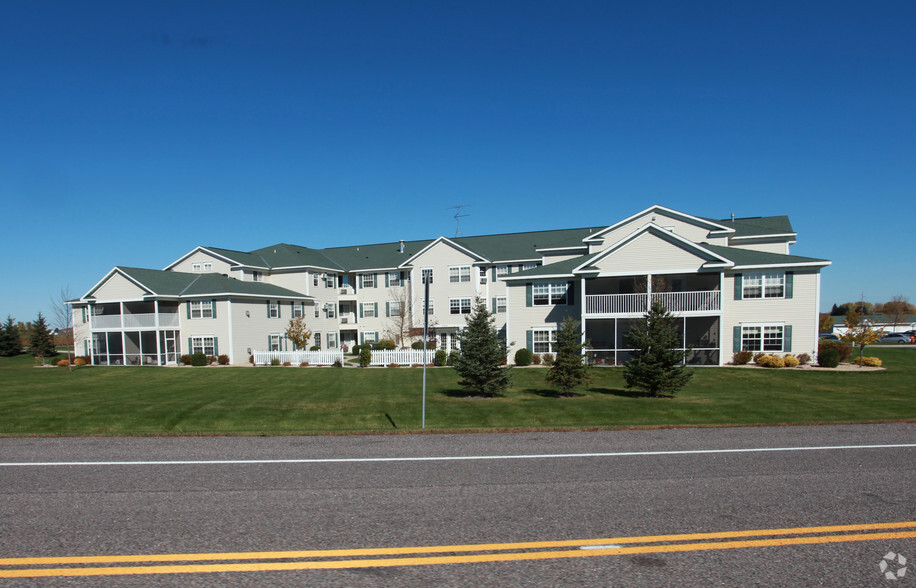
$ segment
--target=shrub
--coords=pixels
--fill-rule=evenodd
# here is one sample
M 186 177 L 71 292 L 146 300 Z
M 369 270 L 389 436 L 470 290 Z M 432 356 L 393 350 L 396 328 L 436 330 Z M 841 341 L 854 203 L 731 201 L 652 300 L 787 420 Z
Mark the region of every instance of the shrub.
M 342 367 L 342 363 L 339 359 L 334 361 L 333 367 L 340 368 Z
M 415 350 L 422 350 L 424 346 L 422 341 L 413 341 L 415 342 L 411 343 L 411 348 Z
M 270 365 L 273 366 L 280 366 L 281 364 L 280 360 L 278 358 L 274 358 L 270 360 Z
M 447 354 L 445 350 L 440 349 L 435 352 L 434 361 L 435 365 L 439 366 L 443 366 L 447 365 Z
M 418 368 L 423 367 L 423 364 L 418 363 L 414 363 L 413 365 L 412 363 L 410 367 L 414 368 Z
M 382 350 L 393 350 L 398 349 L 394 340 L 388 339 L 381 339 L 377 344 L 377 345 L 373 347 Z
M 762 357 L 767 354 L 763 352 L 758 352 L 753 355 L 753 359 L 756 364 L 758 360 L 758 359 Z
M 319 345 L 314 345 L 309 348 L 309 351 L 321 351 L 321 346 Z
M 397 368 L 401 366 L 397 363 L 391 362 L 393 363 L 389 363 L 387 367 L 390 368 Z
M 797 356 L 797 359 L 800 365 L 806 365 L 810 363 L 811 359 L 810 355 L 806 353 L 802 353 Z
M 533 360 L 533 355 L 532 351 L 526 348 L 523 348 L 518 350 L 515 354 L 515 364 L 518 366 L 530 366 Z
M 183 354 L 185 355 L 181 355 L 178 362 L 184 365 L 191 365 L 191 356 L 188 354 Z
M 305 361 L 300 363 L 300 367 L 309 367 L 309 362 Z
M 732 363 L 735 365 L 745 365 L 749 363 L 753 356 L 752 352 L 748 351 L 740 351 L 735 353 L 734 352 Z
M 210 365 L 214 364 L 218 362 L 218 358 L 215 356 L 207 356 L 207 364 Z
M 834 347 L 827 346 L 820 350 L 818 354 L 818 364 L 820 367 L 833 368 L 837 367 L 840 362 L 840 352 Z
M 67 367 L 69 366 L 69 362 L 66 358 L 61 360 L 56 363 L 57 367 Z
M 447 363 L 448 366 L 454 366 L 461 352 L 457 350 L 453 350 L 448 354 Z
M 74 367 L 75 366 L 83 366 L 88 364 L 88 363 L 84 357 L 76 357 L 73 362 Z
M 532 364 L 535 365 L 540 365 L 541 363 L 541 358 L 540 354 L 533 354 L 532 357 Z
M 547 353 L 542 356 L 542 359 L 545 366 L 551 366 L 554 362 L 554 357 L 551 353 Z
M 868 356 L 864 356 L 860 359 L 862 359 L 862 365 L 870 367 L 880 367 L 884 364 L 880 358 Z
M 284 367 L 291 367 L 291 362 L 287 361 L 286 361 L 282 363 L 283 368 Z
M 785 367 L 785 363 L 783 358 L 781 357 L 770 355 L 764 355 L 759 358 L 756 361 L 757 364 L 763 367 L 778 368 Z
M 368 345 L 361 345 L 359 352 L 359 365 L 362 367 L 368 367 L 371 363 L 371 347 Z
M 353 346 L 351 350 L 352 355 L 357 356 L 359 356 L 361 351 L 362 346 L 358 344 L 353 345 Z
M 224 354 L 225 355 L 219 355 L 218 357 L 218 361 L 219 365 L 229 365 L 230 361 L 229 356 Z
M 190 358 L 190 365 L 199 367 L 208 365 L 209 361 L 207 356 L 203 353 L 198 352 L 191 355 Z
M 839 341 L 819 341 L 818 350 L 818 356 L 820 357 L 821 352 L 826 349 L 833 349 L 837 351 L 839 359 L 839 362 L 846 362 L 851 359 L 853 352 L 852 346 L 851 344 Z
M 797 367 L 800 363 L 797 357 L 790 355 L 786 355 L 783 359 L 785 367 Z

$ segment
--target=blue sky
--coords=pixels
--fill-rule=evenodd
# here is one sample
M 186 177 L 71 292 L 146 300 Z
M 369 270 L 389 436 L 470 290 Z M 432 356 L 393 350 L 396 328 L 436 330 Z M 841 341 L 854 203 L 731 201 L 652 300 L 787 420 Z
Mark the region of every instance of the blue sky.
M 916 3 L 909 1 L 857 2 L 503 2 L 51 1 L 5 2 L 0 27 L 0 193 L 6 215 L 0 237 L 6 278 L 0 284 L 0 315 L 31 321 L 63 287 L 80 296 L 115 265 L 162 268 L 199 244 L 247 251 L 280 242 L 320 247 L 455 235 L 454 205 L 464 205 L 463 235 L 611 224 L 655 203 L 707 218 L 789 214 L 799 238 L 791 253 L 834 260 L 822 275 L 822 307 L 857 298 L 883 302 L 898 294 L 915 300 L 913 207 L 916 182 Z

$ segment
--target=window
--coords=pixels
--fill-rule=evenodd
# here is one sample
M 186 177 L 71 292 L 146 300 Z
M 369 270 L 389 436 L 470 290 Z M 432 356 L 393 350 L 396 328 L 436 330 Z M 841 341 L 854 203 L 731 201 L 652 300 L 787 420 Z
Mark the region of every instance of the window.
M 471 298 L 449 298 L 450 314 L 470 314 L 471 310 Z
M 433 268 L 422 268 L 421 271 L 421 280 L 422 284 L 433 284 Z
M 336 314 L 336 303 L 326 303 L 325 305 L 326 318 L 335 318 Z M 316 314 L 317 312 L 317 306 L 316 308 Z
M 783 351 L 784 343 L 784 325 L 744 325 L 741 329 L 741 346 L 743 350 L 757 352 L 775 351 L 778 352 Z
M 428 304 L 426 308 L 428 315 L 432 315 L 435 313 L 434 306 L 434 299 L 429 299 Z M 422 298 L 420 301 L 420 311 L 422 316 L 425 301 Z
M 401 286 L 401 279 L 399 271 L 389 271 L 388 274 L 388 287 L 397 287 Z
M 326 337 L 327 343 L 327 349 L 335 349 L 338 347 L 337 338 L 337 332 L 328 332 Z
M 269 351 L 280 351 L 280 334 L 269 334 Z
M 216 355 L 216 338 L 212 336 L 196 336 L 191 338 L 191 353 L 202 353 L 208 356 Z
M 493 299 L 493 305 L 494 313 L 506 313 L 507 309 L 507 296 L 500 296 Z
M 371 318 L 375 317 L 375 302 L 363 302 L 362 305 L 362 316 L 365 318 Z
M 304 317 L 304 303 L 298 302 L 292 304 L 292 318 L 300 318 Z
M 319 283 L 319 275 L 316 273 L 317 274 L 313 274 L 313 285 L 314 287 L 318 287 Z
M 328 274 L 325 278 L 325 287 L 332 289 L 336 287 L 336 275 L 332 274 Z
M 371 288 L 375 287 L 375 274 L 360 274 L 361 284 L 361 288 Z
M 279 301 L 268 301 L 268 318 L 279 318 L 280 316 Z
M 471 266 L 451 266 L 449 269 L 449 283 L 467 283 L 471 281 Z
M 378 333 L 375 331 L 366 331 L 362 333 L 363 337 L 363 343 L 374 343 L 378 342 Z
M 558 283 L 543 282 L 539 283 L 534 283 L 532 289 L 532 301 L 534 305 L 567 304 L 567 297 L 568 283 L 564 282 Z
M 200 263 L 193 263 L 192 266 L 192 272 L 200 272 L 202 267 Z
M 500 266 L 496 266 L 496 275 L 497 277 L 509 275 L 509 266 L 507 265 L 498 265 Z
M 263 273 L 259 271 L 252 271 L 252 281 L 257 282 L 262 282 L 263 280 Z
M 387 315 L 390 317 L 397 317 L 401 316 L 401 301 L 398 300 L 394 301 L 389 301 L 388 304 Z
M 213 301 L 190 301 L 190 318 L 194 319 L 207 318 L 213 318 Z
M 532 269 L 537 268 L 539 264 L 535 262 L 530 262 L 522 265 L 522 269 L 523 271 Z
M 535 330 L 532 332 L 533 352 L 536 353 L 551 353 L 555 352 L 556 336 L 556 330 Z
M 203 271 L 206 272 L 212 271 L 212 263 L 210 262 L 204 262 L 203 265 Z
M 783 298 L 785 295 L 785 273 L 761 273 L 759 274 L 748 274 L 743 277 L 743 289 L 742 298 L 747 299 L 774 298 Z
M 319 332 L 315 332 L 314 335 L 314 345 L 319 347 L 320 349 L 321 345 L 321 333 Z

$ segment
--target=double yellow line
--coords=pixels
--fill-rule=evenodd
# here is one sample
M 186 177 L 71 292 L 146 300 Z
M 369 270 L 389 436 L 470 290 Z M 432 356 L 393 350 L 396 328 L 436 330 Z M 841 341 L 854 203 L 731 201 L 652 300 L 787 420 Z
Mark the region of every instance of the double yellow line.
M 556 541 L 409 547 L 261 552 L 49 557 L 0 558 L 0 578 L 8 578 L 228 572 L 248 572 L 405 566 L 514 561 L 729 549 L 916 538 L 916 521 L 902 522 L 737 531 Z M 154 565 L 158 562 L 184 562 L 180 564 Z M 37 567 L 33 566 L 83 566 L 79 567 Z M 194 563 L 219 561 L 233 563 Z M 139 563 L 148 565 L 119 565 Z

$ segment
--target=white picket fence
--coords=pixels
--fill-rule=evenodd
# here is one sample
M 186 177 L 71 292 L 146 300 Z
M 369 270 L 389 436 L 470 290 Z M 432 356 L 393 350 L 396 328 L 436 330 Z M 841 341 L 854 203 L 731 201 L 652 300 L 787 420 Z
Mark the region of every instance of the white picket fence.
M 371 350 L 371 366 L 386 366 L 391 364 L 404 365 L 410 365 L 428 363 L 433 363 L 435 356 L 436 350 L 432 349 L 424 350 L 403 349 L 399 350 Z
M 325 351 L 253 351 L 254 365 L 270 365 L 272 360 L 277 359 L 282 364 L 288 362 L 292 365 L 297 366 L 306 362 L 311 366 L 328 366 L 333 365 L 336 361 L 340 361 L 343 366 L 344 362 L 344 353 L 339 350 L 329 350 Z

